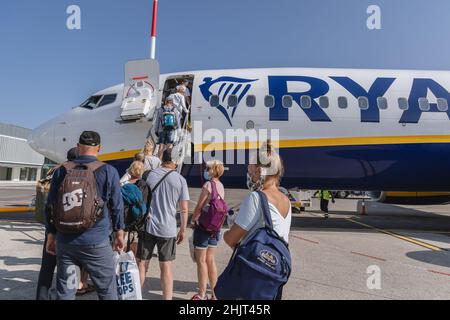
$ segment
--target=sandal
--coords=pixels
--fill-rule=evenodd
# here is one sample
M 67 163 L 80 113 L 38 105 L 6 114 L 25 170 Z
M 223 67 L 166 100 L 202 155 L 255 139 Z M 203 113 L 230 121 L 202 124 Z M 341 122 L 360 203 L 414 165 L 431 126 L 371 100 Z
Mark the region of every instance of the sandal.
M 77 290 L 76 296 L 80 296 L 96 291 L 95 286 L 94 286 L 90 284 L 88 284 L 87 287 L 83 287 L 83 288 Z

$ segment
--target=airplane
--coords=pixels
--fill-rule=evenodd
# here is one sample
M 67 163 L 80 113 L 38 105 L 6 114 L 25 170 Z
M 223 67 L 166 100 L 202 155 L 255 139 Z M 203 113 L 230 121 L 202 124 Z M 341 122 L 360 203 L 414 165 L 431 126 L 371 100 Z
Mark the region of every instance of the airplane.
M 450 73 L 443 71 L 298 68 L 263 68 L 257 69 L 203 70 L 160 75 L 155 97 L 158 103 L 149 113 L 135 119 L 122 118 L 126 83 L 98 91 L 80 105 L 45 123 L 32 132 L 28 142 L 34 150 L 57 162 L 64 161 L 67 150 L 75 145 L 82 130 L 96 130 L 103 138 L 100 159 L 115 166 L 121 174 L 128 168 L 135 153 L 139 152 L 148 136 L 154 139 L 154 111 L 184 78 L 192 83 L 191 123 L 195 123 L 191 132 L 185 130 L 183 136 L 187 136 L 180 145 L 185 160 L 180 171 L 187 179 L 190 186 L 201 186 L 203 164 L 192 162 L 205 152 L 222 154 L 226 169 L 223 179 L 225 186 L 241 188 L 246 186 L 247 163 L 237 164 L 235 152 L 240 149 L 246 156 L 262 139 L 251 140 L 251 132 L 266 129 L 277 129 L 278 133 L 273 138 L 286 167 L 282 185 L 287 188 L 345 190 L 367 190 L 379 198 L 381 192 L 392 191 L 437 192 L 450 191 L 450 93 Z M 240 132 L 238 137 L 226 133 Z

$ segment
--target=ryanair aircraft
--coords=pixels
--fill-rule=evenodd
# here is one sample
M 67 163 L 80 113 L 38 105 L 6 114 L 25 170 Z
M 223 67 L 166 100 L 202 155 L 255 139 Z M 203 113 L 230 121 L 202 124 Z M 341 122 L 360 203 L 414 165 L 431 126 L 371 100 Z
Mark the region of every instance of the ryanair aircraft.
M 192 102 L 190 118 L 193 130 L 184 130 L 177 146 L 184 163 L 180 169 L 192 187 L 202 182 L 202 164 L 194 163 L 202 152 L 221 153 L 227 169 L 223 180 L 226 186 L 245 187 L 247 165 L 238 162 L 232 152 L 253 149 L 260 140 L 251 142 L 252 132 L 264 129 L 279 129 L 278 137 L 271 137 L 278 145 L 286 170 L 282 183 L 286 188 L 385 191 L 450 191 L 450 111 L 448 105 L 450 101 L 450 77 L 448 72 L 430 71 L 281 68 L 273 69 L 252 69 L 197 71 L 162 75 L 152 82 L 148 75 L 141 78 L 137 72 L 120 85 L 97 92 L 80 105 L 34 130 L 29 140 L 30 145 L 38 152 L 57 162 L 65 160 L 66 151 L 75 145 L 82 130 L 95 130 L 101 134 L 103 147 L 100 159 L 113 165 L 123 174 L 135 154 L 140 151 L 147 136 L 155 139 L 153 130 L 155 111 L 176 85 L 187 79 L 192 83 Z M 130 92 L 141 92 L 145 97 L 131 97 Z M 228 132 L 239 132 L 244 134 L 232 136 Z M 148 99 L 143 91 L 146 87 Z

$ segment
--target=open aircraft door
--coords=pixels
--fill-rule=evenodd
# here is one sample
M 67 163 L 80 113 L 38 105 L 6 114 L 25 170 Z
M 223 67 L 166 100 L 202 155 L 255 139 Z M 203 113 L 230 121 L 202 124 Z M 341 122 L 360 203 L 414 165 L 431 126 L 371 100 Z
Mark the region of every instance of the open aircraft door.
M 153 59 L 141 60 L 129 61 L 125 66 L 125 75 L 123 100 L 121 110 L 121 119 L 124 121 L 138 120 L 145 117 L 151 117 L 153 114 L 158 104 L 159 81 L 160 75 L 160 69 L 158 61 Z

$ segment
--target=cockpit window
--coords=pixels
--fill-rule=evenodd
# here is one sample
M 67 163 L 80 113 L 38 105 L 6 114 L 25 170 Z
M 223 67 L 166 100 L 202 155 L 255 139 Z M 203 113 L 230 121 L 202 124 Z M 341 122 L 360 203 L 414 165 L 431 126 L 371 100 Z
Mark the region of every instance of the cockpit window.
M 89 98 L 83 103 L 79 106 L 81 107 L 89 109 L 93 109 L 96 108 L 98 103 L 102 97 L 103 96 L 100 95 L 96 96 L 92 96 Z
M 114 103 L 117 97 L 117 94 L 107 94 L 109 95 L 104 95 L 102 100 L 100 102 L 98 106 L 99 107 L 100 107 Z
M 82 104 L 81 103 L 80 107 L 91 109 L 91 110 L 97 108 L 114 103 L 115 102 L 117 98 L 117 94 L 109 94 L 105 95 L 100 95 L 92 96 L 88 99 Z

